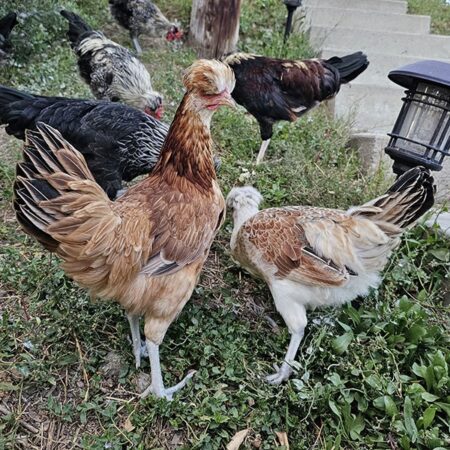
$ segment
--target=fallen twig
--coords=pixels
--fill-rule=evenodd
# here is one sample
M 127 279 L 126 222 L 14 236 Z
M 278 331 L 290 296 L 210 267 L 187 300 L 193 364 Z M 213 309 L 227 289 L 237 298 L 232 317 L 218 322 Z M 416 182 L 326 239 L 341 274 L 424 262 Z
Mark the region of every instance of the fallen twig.
M 37 429 L 33 426 L 29 424 L 25 421 L 21 419 L 17 419 L 17 421 L 22 427 L 36 435 L 39 431 L 38 429 Z M 4 405 L 0 405 L 0 413 L 2 413 L 4 415 L 8 415 L 12 413 L 12 412 L 7 409 Z
M 87 372 L 85 368 L 84 360 L 80 344 L 75 333 L 74 332 L 74 337 L 80 361 L 80 365 L 83 373 L 83 377 L 85 381 L 86 385 L 86 389 L 84 399 L 85 403 L 88 400 L 89 396 L 89 391 L 90 387 L 89 380 Z

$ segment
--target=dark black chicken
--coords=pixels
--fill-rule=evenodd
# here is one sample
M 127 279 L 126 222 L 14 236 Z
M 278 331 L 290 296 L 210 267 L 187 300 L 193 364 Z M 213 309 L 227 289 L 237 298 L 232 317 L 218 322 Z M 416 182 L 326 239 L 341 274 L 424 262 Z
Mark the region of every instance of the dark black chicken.
M 271 58 L 243 53 L 232 54 L 225 58 L 225 62 L 233 69 L 236 79 L 236 84 L 232 95 L 235 101 L 247 109 L 258 121 L 263 142 L 257 158 L 257 164 L 261 162 L 268 146 L 273 133 L 273 124 L 280 120 L 293 121 L 310 110 L 321 102 L 332 98 L 338 93 L 341 85 L 350 82 L 366 69 L 369 63 L 365 54 L 359 52 L 343 57 L 333 57 L 327 60 L 314 59 L 308 60 L 288 60 Z
M 150 0 L 109 0 L 111 14 L 121 26 L 128 30 L 138 55 L 142 54 L 142 50 L 138 41 L 139 34 L 147 34 L 153 37 L 160 37 L 164 36 L 168 41 L 172 41 L 181 39 L 183 35 L 176 24 L 171 22 L 165 17 L 157 6 Z
M 12 12 L 0 19 L 0 63 L 1 65 L 6 59 L 11 50 L 11 43 L 9 39 L 10 34 L 12 30 L 18 23 L 17 18 L 17 13 Z
M 6 133 L 23 140 L 27 129 L 35 130 L 38 122 L 43 122 L 58 130 L 64 138 L 83 154 L 94 177 L 110 198 L 115 199 L 122 187 L 122 181 L 130 181 L 140 175 L 150 173 L 159 157 L 161 148 L 168 131 L 167 125 L 134 108 L 122 104 L 102 101 L 37 96 L 0 86 L 0 124 L 6 124 Z
M 70 11 L 62 10 L 61 15 L 67 19 L 69 23 L 68 36 L 72 47 L 78 58 L 78 65 L 81 76 L 90 87 L 92 92 L 97 99 L 123 102 L 139 109 L 161 120 L 163 110 L 162 103 L 162 96 L 153 89 L 150 76 L 144 64 L 127 49 L 108 39 L 101 32 L 95 31 L 76 14 Z

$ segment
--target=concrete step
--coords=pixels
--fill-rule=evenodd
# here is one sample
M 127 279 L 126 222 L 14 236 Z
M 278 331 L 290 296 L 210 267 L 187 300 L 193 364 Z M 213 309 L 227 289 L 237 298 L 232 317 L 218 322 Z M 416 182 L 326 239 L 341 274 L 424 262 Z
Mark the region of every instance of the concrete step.
M 350 119 L 354 132 L 365 132 L 385 134 L 391 131 L 402 105 L 403 90 L 400 88 L 358 83 L 355 81 L 349 84 L 341 86 L 340 91 L 334 100 L 334 112 L 336 116 Z
M 320 49 L 327 47 L 352 49 L 352 51 L 362 50 L 366 52 L 370 58 L 370 53 L 383 53 L 395 56 L 406 56 L 417 57 L 417 59 L 450 59 L 450 36 L 430 35 L 420 35 L 409 33 L 383 32 L 369 31 L 353 28 L 334 28 L 320 27 L 313 25 L 310 29 L 310 41 L 313 47 Z
M 436 223 L 438 224 L 441 230 L 448 237 L 446 238 L 450 238 L 450 213 L 448 212 L 439 212 L 441 213 L 434 214 L 425 224 L 431 227 Z M 449 305 L 448 303 L 447 306 Z
M 387 78 L 388 74 L 391 70 L 397 69 L 405 65 L 414 63 L 420 60 L 420 58 L 409 56 L 396 56 L 383 53 L 371 53 L 368 56 L 370 63 L 369 67 L 360 75 L 358 76 L 357 80 L 359 83 L 374 84 L 378 84 L 382 86 L 390 87 L 397 86 Z M 320 57 L 326 59 L 336 56 L 343 56 L 351 53 L 355 50 L 347 49 L 338 49 L 326 47 L 320 53 Z
M 415 34 L 428 34 L 430 31 L 430 16 L 424 16 L 393 13 L 389 11 L 370 11 L 358 9 L 345 9 L 333 7 L 325 7 L 317 6 L 313 4 L 305 8 L 305 24 L 308 29 L 310 25 L 332 28 L 338 27 L 363 29 L 369 31 L 390 31 L 403 32 Z
M 359 9 L 367 11 L 376 11 L 396 13 L 402 14 L 407 12 L 407 1 L 391 0 L 304 0 L 303 5 L 306 6 L 331 7 L 346 9 Z
M 354 133 L 350 139 L 349 146 L 357 150 L 360 155 L 362 163 L 362 168 L 368 173 L 372 173 L 379 169 L 381 164 L 386 169 L 388 174 L 390 174 L 393 161 L 384 151 L 389 141 L 387 134 L 376 133 Z M 447 204 L 449 207 L 450 177 L 450 161 L 444 161 L 444 165 L 442 170 L 438 172 L 433 172 L 433 176 L 437 187 L 435 198 L 437 204 Z M 438 221 L 443 231 L 447 231 L 447 233 L 450 237 L 450 213 L 445 213 L 439 216 Z

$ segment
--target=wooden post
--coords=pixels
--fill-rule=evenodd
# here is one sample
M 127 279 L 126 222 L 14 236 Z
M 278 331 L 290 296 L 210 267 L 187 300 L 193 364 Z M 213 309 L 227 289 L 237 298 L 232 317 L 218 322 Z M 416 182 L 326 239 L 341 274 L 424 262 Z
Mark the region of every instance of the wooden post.
M 239 35 L 239 21 L 241 2 L 243 0 L 193 0 L 190 24 L 189 39 L 190 43 L 197 51 L 198 58 L 219 58 L 228 53 L 235 51 Z

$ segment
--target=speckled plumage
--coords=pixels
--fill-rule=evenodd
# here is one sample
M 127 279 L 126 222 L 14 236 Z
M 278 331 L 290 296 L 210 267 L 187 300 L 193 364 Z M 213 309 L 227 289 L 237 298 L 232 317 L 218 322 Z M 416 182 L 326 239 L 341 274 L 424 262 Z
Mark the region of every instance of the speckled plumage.
M 122 189 L 122 182 L 131 180 L 138 176 L 151 172 L 159 157 L 163 143 L 168 131 L 167 125 L 134 108 L 122 104 L 100 101 L 37 96 L 0 86 L 0 124 L 6 124 L 6 132 L 20 139 L 24 139 L 26 129 L 35 130 L 38 123 L 43 122 L 58 130 L 67 141 L 77 147 L 85 157 L 90 170 L 96 180 L 112 200 L 116 196 L 118 191 Z
M 227 197 L 227 204 L 233 210 L 234 226 L 231 241 L 232 257 L 254 276 L 264 280 L 269 286 L 277 308 L 285 321 L 293 337 L 286 359 L 279 372 L 267 378 L 271 383 L 278 383 L 288 378 L 291 372 L 289 364 L 294 357 L 306 326 L 306 308 L 339 305 L 368 294 L 370 288 L 376 288 L 381 281 L 380 273 L 384 268 L 392 251 L 399 244 L 401 234 L 432 206 L 434 193 L 433 179 L 427 169 L 418 167 L 406 172 L 391 188 L 386 194 L 361 206 L 344 211 L 304 206 L 273 208 L 259 211 L 259 204 L 263 197 L 252 187 L 234 188 Z
M 153 37 L 164 37 L 170 29 L 177 25 L 171 22 L 163 15 L 158 7 L 151 0 L 109 0 L 111 14 L 121 26 L 130 31 L 131 35 L 138 36 L 141 34 L 147 34 Z
M 162 95 L 153 90 L 150 76 L 144 64 L 127 49 L 108 39 L 101 33 L 93 30 L 78 16 L 72 12 L 62 11 L 61 13 L 69 22 L 69 28 L 68 35 L 73 49 L 78 57 L 78 64 L 81 76 L 89 86 L 94 96 L 98 99 L 121 102 L 145 111 L 157 111 L 162 104 Z

